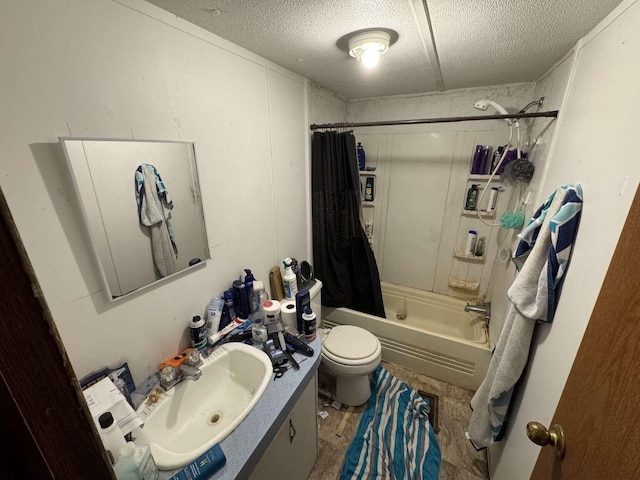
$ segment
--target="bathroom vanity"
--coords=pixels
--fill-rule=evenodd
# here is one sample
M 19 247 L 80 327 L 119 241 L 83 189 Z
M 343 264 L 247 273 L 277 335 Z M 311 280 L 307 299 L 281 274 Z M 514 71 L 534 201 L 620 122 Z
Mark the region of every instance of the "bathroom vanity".
M 247 417 L 220 444 L 227 459 L 225 466 L 212 476 L 209 480 L 228 480 L 248 478 L 252 480 L 272 479 L 284 474 L 292 480 L 302 480 L 307 478 L 317 457 L 317 373 L 320 362 L 321 342 L 319 336 L 308 345 L 315 351 L 313 357 L 294 355 L 300 366 L 299 370 L 290 369 L 280 378 L 270 381 L 266 390 Z M 169 479 L 176 471 L 161 471 L 160 480 Z
M 307 479 L 312 469 L 317 457 L 318 434 L 317 429 L 317 377 L 314 377 L 308 384 L 301 396 L 292 409 L 291 413 L 287 416 L 251 474 L 248 480 L 270 480 L 280 477 L 286 468 L 286 478 L 297 480 Z

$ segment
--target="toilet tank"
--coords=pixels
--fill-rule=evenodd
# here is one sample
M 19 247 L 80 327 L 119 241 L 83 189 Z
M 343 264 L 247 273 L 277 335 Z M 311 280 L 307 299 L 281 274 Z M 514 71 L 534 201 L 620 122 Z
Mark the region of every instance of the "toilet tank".
M 311 303 L 311 307 L 312 311 L 316 314 L 316 324 L 321 325 L 322 314 L 321 297 L 322 282 L 316 278 L 313 285 L 306 287 L 309 290 Z

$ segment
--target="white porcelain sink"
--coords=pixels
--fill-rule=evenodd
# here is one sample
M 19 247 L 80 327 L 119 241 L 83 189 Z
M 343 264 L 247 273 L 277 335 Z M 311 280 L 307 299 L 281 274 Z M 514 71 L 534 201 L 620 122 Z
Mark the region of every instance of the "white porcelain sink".
M 260 350 L 242 343 L 230 343 L 216 349 L 200 368 L 203 373 L 198 380 L 184 380 L 169 391 L 160 395 L 158 402 L 152 403 L 147 399 L 138 407 L 138 413 L 144 420 L 141 440 L 149 444 L 156 463 L 159 469 L 169 470 L 183 467 L 217 443 L 221 442 L 249 413 L 263 394 L 271 378 L 272 366 L 268 356 Z

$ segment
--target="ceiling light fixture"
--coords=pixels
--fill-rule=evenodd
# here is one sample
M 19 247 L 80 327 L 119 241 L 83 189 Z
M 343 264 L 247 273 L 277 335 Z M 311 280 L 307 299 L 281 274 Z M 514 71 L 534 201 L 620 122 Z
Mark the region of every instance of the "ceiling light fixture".
M 380 56 L 385 53 L 389 49 L 390 36 L 387 32 L 380 30 L 369 30 L 355 35 L 349 39 L 349 54 L 357 59 L 367 68 L 373 68 L 378 64 Z

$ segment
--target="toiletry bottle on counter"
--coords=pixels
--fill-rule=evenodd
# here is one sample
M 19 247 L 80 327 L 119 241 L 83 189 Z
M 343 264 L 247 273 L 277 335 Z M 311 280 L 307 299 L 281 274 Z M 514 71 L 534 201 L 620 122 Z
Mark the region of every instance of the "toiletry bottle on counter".
M 206 346 L 207 342 L 207 331 L 206 324 L 205 320 L 198 316 L 193 316 L 191 321 L 189 325 L 190 332 L 191 344 L 193 348 L 200 349 Z
M 266 342 L 267 338 L 267 331 L 266 327 L 262 323 L 262 319 L 257 319 L 254 324 L 252 328 L 252 337 L 253 341 L 258 343 L 262 343 Z
M 302 316 L 307 307 L 310 307 L 311 304 L 310 293 L 305 287 L 297 292 L 296 297 L 296 323 L 298 333 L 304 333 Z
M 283 278 L 284 289 L 285 293 L 285 298 L 291 300 L 295 299 L 295 295 L 298 291 L 297 286 L 297 278 L 295 274 L 292 269 L 292 263 L 291 258 L 286 258 L 283 262 L 285 270 Z
M 265 291 L 263 282 L 258 280 L 253 280 L 253 290 L 250 297 L 249 301 L 250 305 L 250 314 L 249 318 L 253 321 L 263 318 L 263 314 L 261 310 L 261 306 L 264 301 L 268 300 L 268 296 Z
M 210 478 L 226 464 L 226 458 L 219 444 L 217 444 L 200 456 L 198 458 L 168 479 L 171 480 L 204 480 Z
M 253 312 L 251 302 L 251 298 L 253 294 L 253 290 L 254 286 L 255 278 L 250 269 L 244 269 L 245 275 L 243 280 L 244 282 L 248 300 L 248 313 L 250 317 L 252 312 Z
M 264 325 L 274 324 L 280 322 L 280 315 L 281 305 L 279 301 L 275 300 L 267 300 L 262 304 L 262 308 L 264 313 L 264 319 L 263 321 Z
M 120 454 L 120 449 L 127 444 L 122 433 L 122 432 L 116 423 L 111 412 L 108 411 L 99 416 L 98 422 L 100 427 L 99 434 L 104 446 L 106 450 L 110 451 L 116 462 L 118 461 Z
M 314 312 L 312 312 L 311 308 L 307 306 L 304 311 L 302 317 L 303 323 L 303 327 L 305 339 L 310 340 L 315 339 L 316 335 L 316 316 Z
M 233 280 L 233 301 L 236 308 L 236 313 L 239 318 L 245 320 L 249 318 L 249 302 L 248 293 L 245 284 L 240 280 Z
M 233 297 L 233 290 L 228 290 L 223 293 L 224 300 L 224 304 L 223 311 L 221 319 L 218 330 L 222 330 L 223 329 L 237 318 Z
M 470 188 L 468 189 L 466 199 L 465 206 L 465 210 L 476 210 L 477 206 L 478 192 L 479 192 L 478 187 L 479 184 L 472 184 Z
M 207 319 L 206 323 L 207 337 L 215 333 L 219 330 L 222 315 L 224 308 L 224 301 L 220 297 L 214 296 L 210 301 L 207 310 Z
M 365 151 L 361 143 L 362 142 L 358 142 L 356 147 L 358 162 L 358 166 L 360 171 L 365 171 L 366 159 Z
M 120 449 L 120 457 L 118 461 L 114 466 L 114 471 L 118 480 L 158 480 L 159 474 L 158 470 L 148 445 L 138 445 L 133 442 L 128 442 Z

